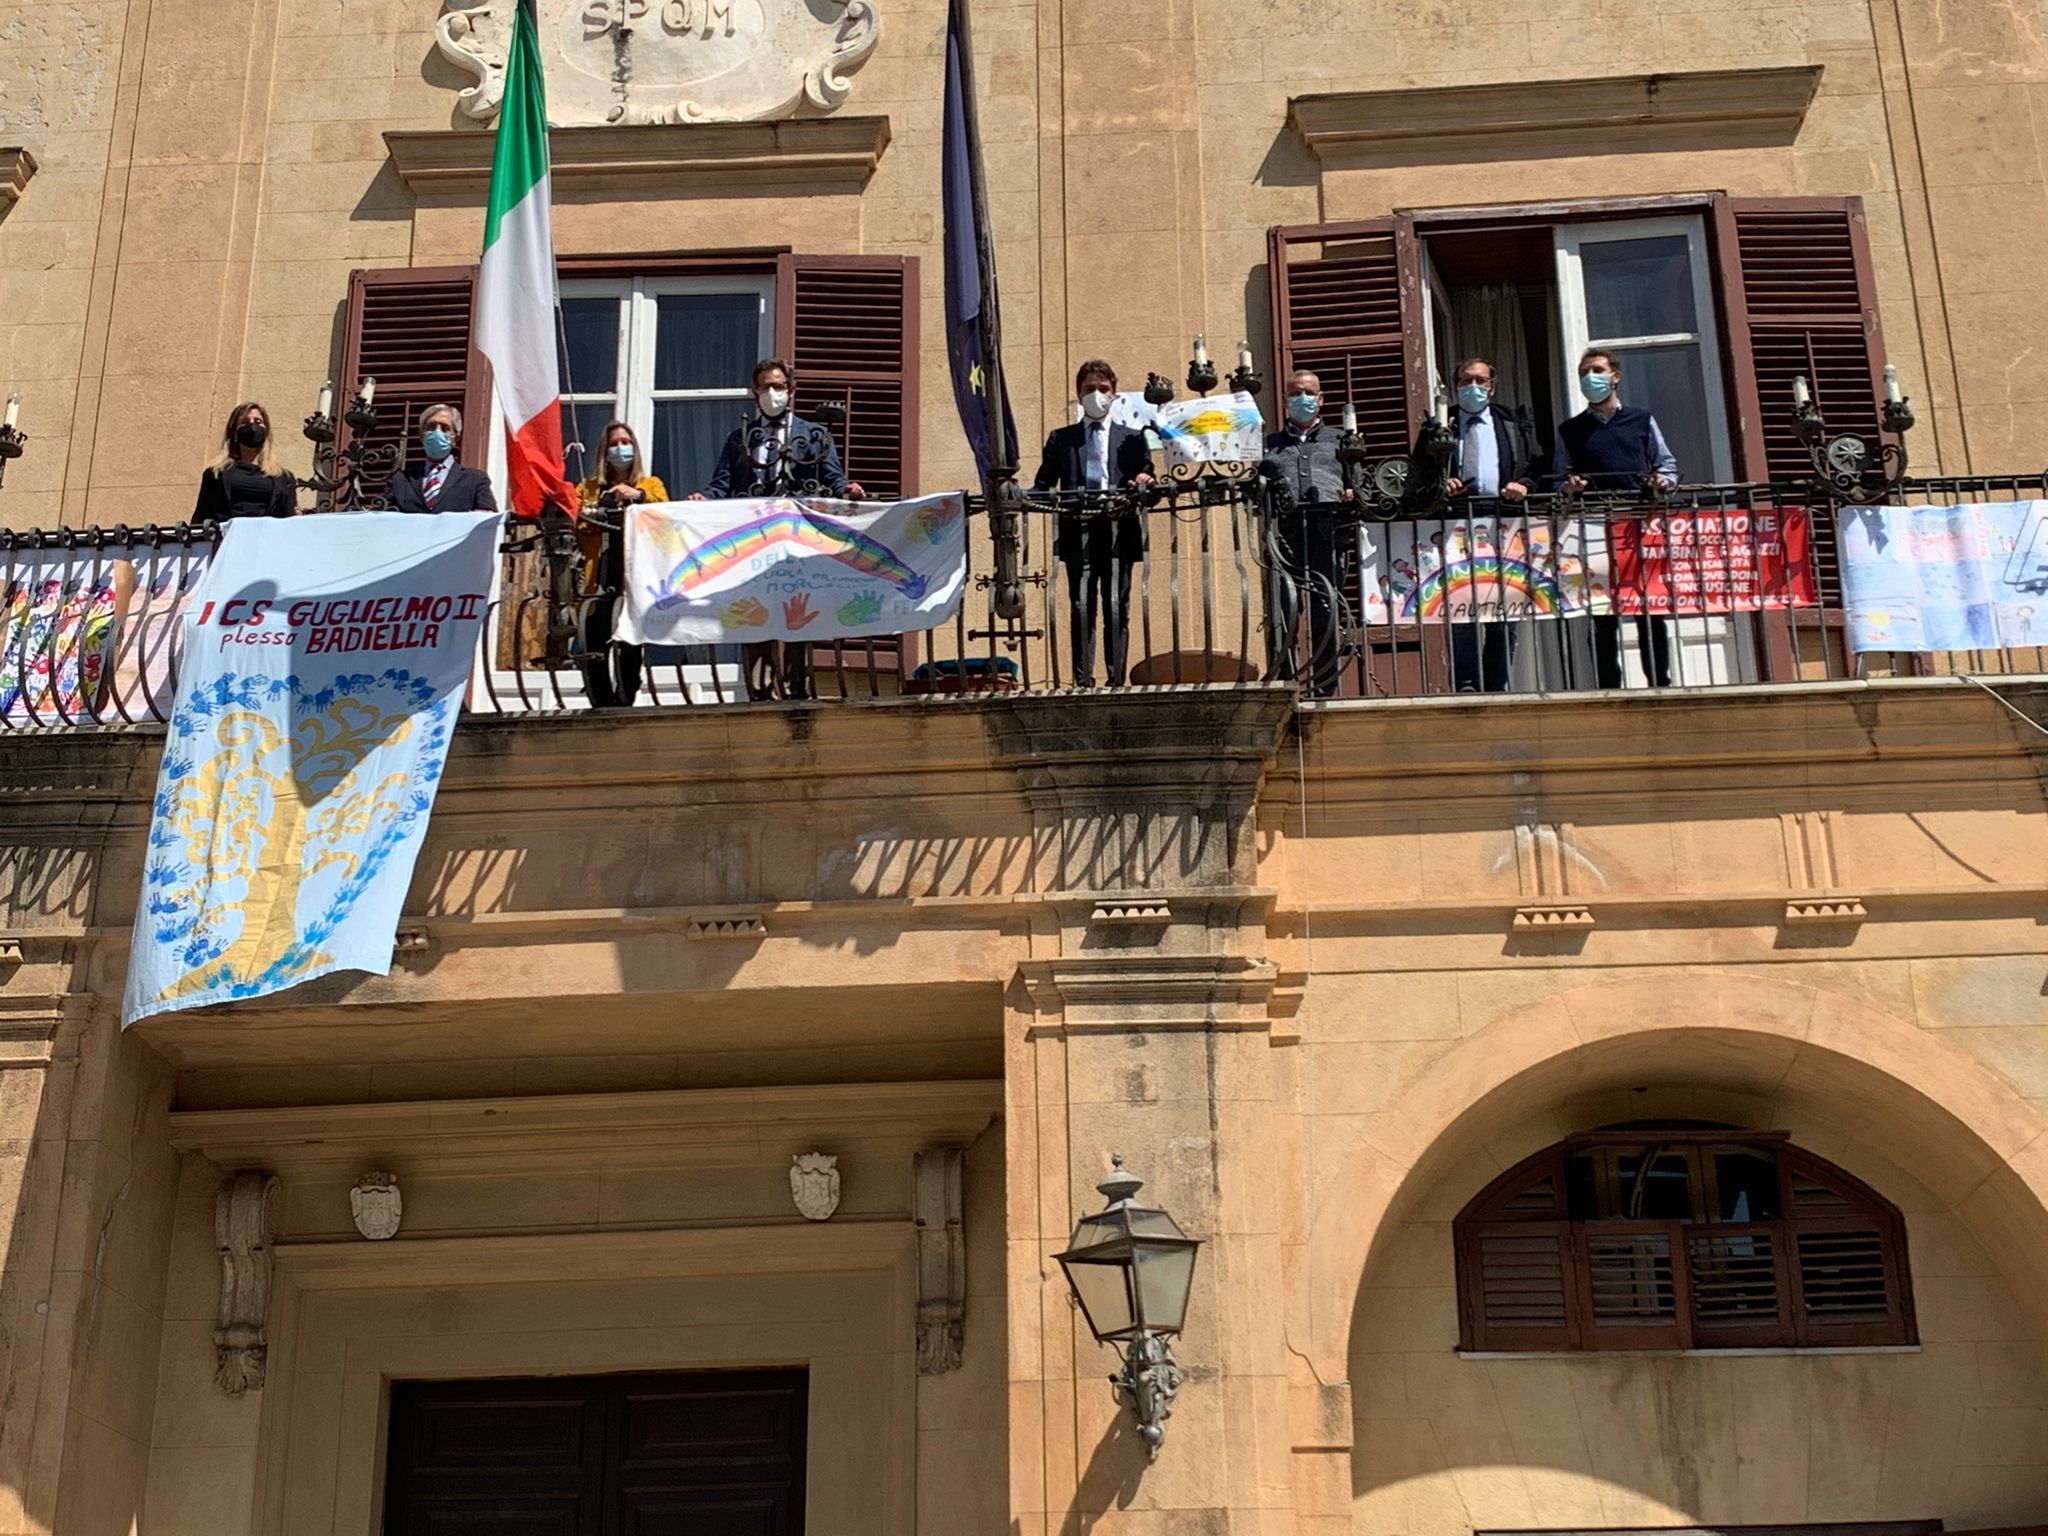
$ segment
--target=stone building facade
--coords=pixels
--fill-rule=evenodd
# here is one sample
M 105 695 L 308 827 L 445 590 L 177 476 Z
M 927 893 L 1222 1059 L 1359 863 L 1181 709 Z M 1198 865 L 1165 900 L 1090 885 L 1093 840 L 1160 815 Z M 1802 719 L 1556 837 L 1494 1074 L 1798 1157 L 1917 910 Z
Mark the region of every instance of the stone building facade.
M 1438 1533 L 1834 1526 L 1890 1536 L 2048 1521 L 2048 689 L 1930 678 L 1689 692 L 1308 704 L 1278 685 L 471 718 L 459 731 L 390 972 L 117 1028 L 161 731 L 146 727 L 0 733 L 0 1210 L 0 1532 L 95 1536 L 395 1532 L 474 1474 L 528 1519 L 597 1466 L 604 1525 L 640 1412 L 751 1436 L 760 1528 L 821 1532 Z M 1982 475 L 2039 471 L 2048 42 L 2039 8 L 2009 0 L 1517 0 L 1136 4 L 980 4 L 974 19 L 1013 392 L 1025 436 L 1061 420 L 1080 356 L 1175 373 L 1195 332 L 1277 367 L 1312 360 L 1404 435 L 1480 289 L 1514 288 L 1530 395 L 1560 395 L 1596 245 L 1650 240 L 1697 302 L 1676 350 L 1703 381 L 1699 454 L 1729 479 L 1783 464 L 1777 391 L 1793 342 L 1843 414 L 1888 358 L 1916 397 L 1918 467 Z M 434 317 L 463 314 L 481 229 L 489 39 L 507 0 L 0 0 L 0 388 L 23 393 L 30 451 L 8 468 L 0 520 L 16 528 L 179 520 L 229 406 L 254 396 L 287 422 L 375 355 L 396 399 L 484 398 Z M 781 346 L 846 399 L 887 489 L 965 480 L 943 351 L 938 176 L 943 7 L 925 2 L 545 0 L 560 68 L 646 58 L 559 92 L 557 240 L 590 412 L 632 414 L 683 452 L 730 399 L 716 380 L 663 385 L 663 315 L 724 316 L 739 354 Z M 1116 1152 L 1203 1245 L 1165 1450 L 1148 1462 L 1053 1259 Z M 822 1221 L 792 1199 L 793 1159 L 836 1157 L 837 1203 Z M 1720 1237 L 1642 1230 L 1653 1174 Z M 835 321 L 842 294 L 887 309 L 883 356 Z M 1318 330 L 1294 258 L 1359 306 Z M 1793 228 L 1799 298 L 1753 255 Z M 732 54 L 702 68 L 659 51 L 685 32 Z M 736 121 L 663 121 L 699 95 Z

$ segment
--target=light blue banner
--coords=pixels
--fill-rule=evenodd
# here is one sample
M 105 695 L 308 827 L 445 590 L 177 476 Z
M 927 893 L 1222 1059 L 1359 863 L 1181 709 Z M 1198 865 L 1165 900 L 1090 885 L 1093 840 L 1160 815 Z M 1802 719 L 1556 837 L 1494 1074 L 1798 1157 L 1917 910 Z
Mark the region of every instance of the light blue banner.
M 1920 652 L 2018 649 L 2048 646 L 2048 501 L 2031 501 L 1934 507 L 1845 507 L 1839 511 L 1838 537 L 1850 650 Z
M 500 517 L 492 513 L 416 517 L 364 514 L 234 521 L 185 613 L 182 670 L 158 782 L 124 1000 L 124 1024 L 153 1014 L 260 996 L 339 970 L 389 972 L 394 938 L 488 604 Z

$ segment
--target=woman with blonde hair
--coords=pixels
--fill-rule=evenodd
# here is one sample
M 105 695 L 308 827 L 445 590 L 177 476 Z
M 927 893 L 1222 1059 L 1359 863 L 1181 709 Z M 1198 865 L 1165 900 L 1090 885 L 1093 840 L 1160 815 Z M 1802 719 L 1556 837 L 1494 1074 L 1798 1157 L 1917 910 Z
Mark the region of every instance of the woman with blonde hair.
M 583 510 L 610 514 L 582 520 L 578 529 L 585 556 L 586 587 L 595 597 L 587 606 L 582 636 L 586 690 L 593 707 L 629 706 L 637 696 L 642 672 L 642 647 L 612 642 L 616 604 L 625 584 L 623 511 L 633 506 L 666 502 L 671 498 L 661 480 L 649 473 L 635 432 L 625 421 L 608 422 L 601 435 L 598 471 L 578 484 L 578 501 Z
M 226 419 L 219 458 L 203 472 L 193 513 L 195 523 L 217 523 L 239 517 L 257 516 L 288 517 L 297 514 L 295 481 L 281 469 L 271 448 L 268 411 L 259 403 L 251 401 L 238 404 Z

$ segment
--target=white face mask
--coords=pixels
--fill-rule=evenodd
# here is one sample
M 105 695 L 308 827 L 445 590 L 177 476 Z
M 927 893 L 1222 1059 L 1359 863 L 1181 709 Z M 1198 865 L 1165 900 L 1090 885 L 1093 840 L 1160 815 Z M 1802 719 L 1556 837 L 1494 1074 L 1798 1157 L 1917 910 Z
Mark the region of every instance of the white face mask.
M 1093 421 L 1104 420 L 1110 413 L 1113 397 L 1106 391 L 1092 390 L 1080 396 L 1080 405 L 1084 416 Z
M 788 409 L 789 395 L 788 389 L 770 386 L 757 390 L 757 400 L 762 414 L 771 418 L 780 416 Z

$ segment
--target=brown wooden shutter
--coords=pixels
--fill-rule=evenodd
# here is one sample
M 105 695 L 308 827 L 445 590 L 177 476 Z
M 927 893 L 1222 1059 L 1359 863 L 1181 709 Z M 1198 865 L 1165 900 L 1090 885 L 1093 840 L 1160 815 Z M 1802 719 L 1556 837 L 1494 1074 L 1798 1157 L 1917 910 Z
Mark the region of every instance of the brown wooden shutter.
M 350 277 L 341 370 L 336 379 L 336 413 L 342 413 L 362 377 L 378 380 L 374 405 L 380 419 L 373 443 L 400 445 L 404 459 L 417 456 L 414 429 L 418 413 L 432 403 L 452 403 L 464 416 L 461 462 L 482 469 L 488 461 L 490 404 L 487 365 L 472 344 L 477 266 L 356 270 Z M 345 446 L 351 434 L 343 424 L 340 443 Z
M 778 259 L 777 350 L 795 370 L 794 399 L 799 414 L 812 414 L 826 400 L 844 405 L 846 420 L 834 430 L 846 472 L 874 498 L 891 499 L 916 494 L 918 477 L 919 260 L 895 256 L 783 256 Z
M 1746 478 L 1784 480 L 1810 477 L 1812 463 L 1790 427 L 1792 379 L 1805 375 L 1831 432 L 1848 431 L 1878 441 L 1884 353 L 1864 214 L 1860 199 L 1756 199 L 1719 197 L 1715 207 L 1715 232 L 1739 418 L 1738 445 Z
M 1269 231 L 1269 273 L 1276 355 L 1275 391 L 1284 390 L 1288 373 L 1303 367 L 1320 376 L 1328 417 L 1335 422 L 1346 402 L 1356 407 L 1359 428 L 1371 453 L 1406 454 L 1429 403 L 1422 326 L 1420 261 L 1411 219 L 1399 217 L 1341 224 L 1274 228 Z
M 1556 1146 L 1510 1170 L 1471 1202 L 1456 1222 L 1461 1308 L 1461 1348 L 1502 1352 L 1560 1350 L 1578 1347 L 1582 1284 L 1566 1198 L 1562 1148 Z

